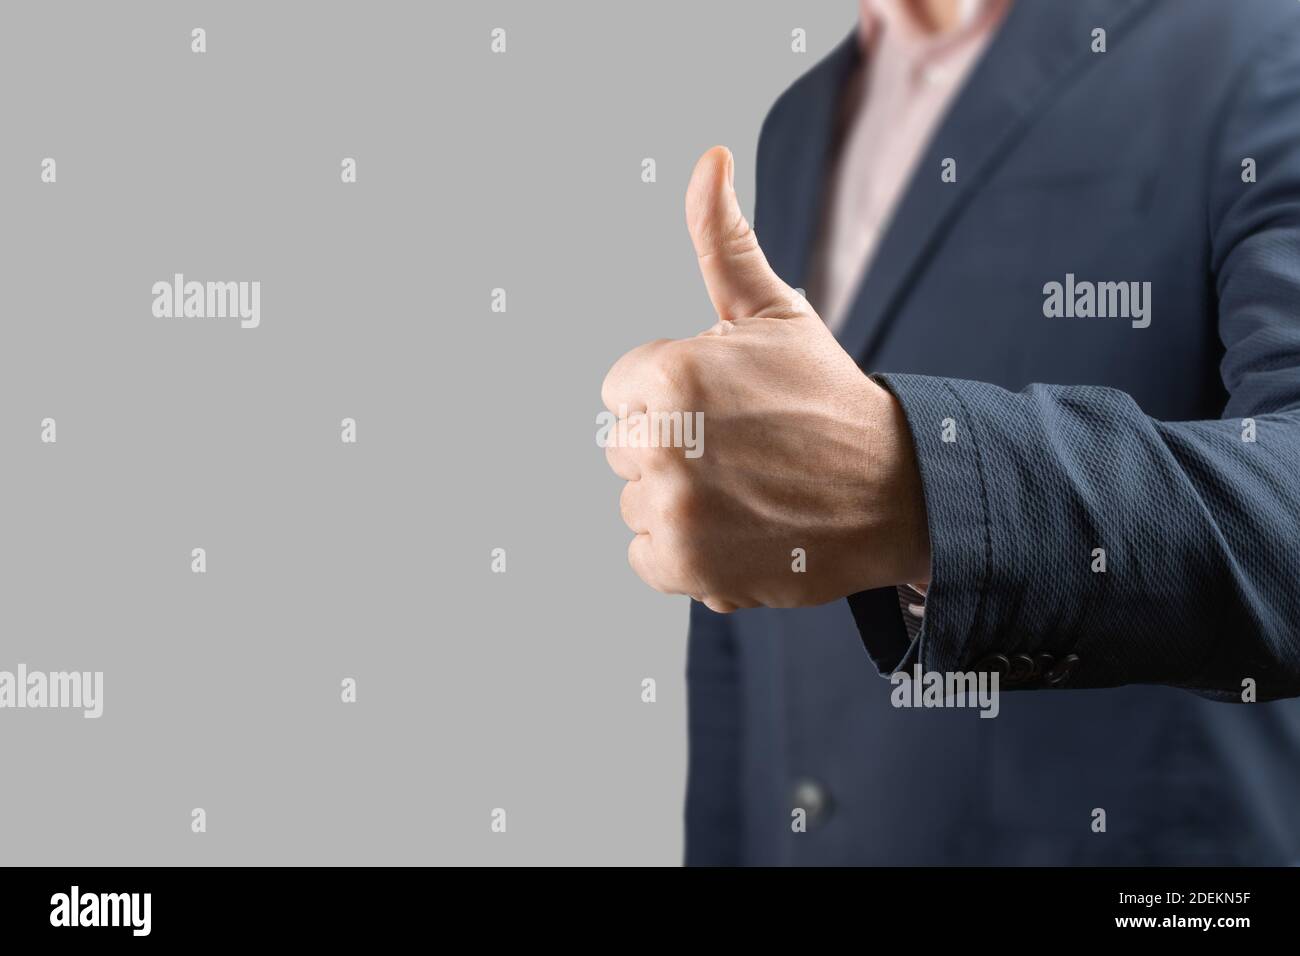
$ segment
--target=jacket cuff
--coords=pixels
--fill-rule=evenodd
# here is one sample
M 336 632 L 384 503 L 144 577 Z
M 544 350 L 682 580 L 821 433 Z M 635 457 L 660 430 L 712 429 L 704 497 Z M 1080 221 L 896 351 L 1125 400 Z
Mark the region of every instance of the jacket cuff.
M 865 649 L 882 676 L 887 677 L 899 670 L 907 669 L 914 654 L 914 642 L 909 639 L 899 606 L 896 587 L 885 587 L 856 593 L 848 596 L 847 600 Z
M 922 629 L 915 641 L 908 642 L 893 588 L 855 594 L 848 599 L 867 651 L 883 675 L 918 664 L 926 671 L 963 671 L 971 669 L 991 648 L 979 647 L 980 623 L 993 574 L 993 535 L 990 523 L 989 491 L 981 457 L 980 426 L 957 387 L 966 383 L 935 377 L 890 373 L 871 376 L 894 395 L 902 406 L 911 434 L 923 488 L 931 552 L 931 581 L 927 591 Z

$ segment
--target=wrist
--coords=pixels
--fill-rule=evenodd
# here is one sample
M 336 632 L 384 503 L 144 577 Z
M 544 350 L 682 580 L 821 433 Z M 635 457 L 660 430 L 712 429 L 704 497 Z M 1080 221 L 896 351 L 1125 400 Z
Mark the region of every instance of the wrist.
M 871 519 L 870 541 L 865 544 L 874 553 L 872 587 L 909 584 L 923 591 L 929 587 L 931 554 L 929 531 L 922 483 L 910 428 L 902 405 L 890 391 L 868 378 L 866 382 L 871 390 L 870 433 L 869 437 L 870 461 L 867 496 Z

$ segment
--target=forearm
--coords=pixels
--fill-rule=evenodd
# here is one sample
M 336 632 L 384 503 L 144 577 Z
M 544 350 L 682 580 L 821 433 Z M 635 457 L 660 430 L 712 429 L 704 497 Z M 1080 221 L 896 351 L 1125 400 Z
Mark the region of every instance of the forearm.
M 1300 695 L 1300 589 L 1293 583 L 1300 564 L 1300 419 L 1294 411 L 1260 416 L 1250 436 L 1239 420 L 1169 424 L 1151 420 L 1123 393 L 1105 388 L 1035 386 L 1016 394 L 982 383 L 904 375 L 881 375 L 877 378 L 899 398 L 913 438 L 927 513 L 932 575 L 916 657 L 927 670 L 967 670 L 998 655 L 1078 655 L 1066 687 L 1162 682 L 1238 700 L 1246 679 L 1256 682 L 1259 699 Z

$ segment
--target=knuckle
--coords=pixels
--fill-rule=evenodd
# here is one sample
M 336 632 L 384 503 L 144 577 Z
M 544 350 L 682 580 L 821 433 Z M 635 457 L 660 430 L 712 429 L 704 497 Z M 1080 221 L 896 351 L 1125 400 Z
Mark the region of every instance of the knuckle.
M 657 339 L 634 348 L 617 359 L 606 374 L 601 387 L 602 402 L 611 410 L 616 410 L 619 403 L 626 400 L 627 385 L 636 379 L 640 368 L 654 365 L 656 358 L 666 345 L 671 344 L 671 339 Z
M 622 374 L 620 367 L 623 359 L 619 359 L 607 372 L 602 382 L 601 389 L 601 401 L 607 409 L 613 410 L 617 399 L 618 389 Z
M 666 563 L 665 571 L 673 581 L 678 582 L 678 589 L 684 593 L 692 592 L 707 594 L 712 590 L 711 586 L 714 582 L 710 573 L 707 559 L 696 538 L 690 535 L 677 534 L 671 536 L 672 545 L 670 558 L 665 559 Z
M 648 538 L 643 535 L 637 535 L 629 544 L 627 552 L 629 565 L 642 581 L 656 590 L 663 590 L 654 572 L 653 564 L 650 559 Z
M 635 450 L 620 445 L 616 442 L 612 442 L 604 448 L 606 463 L 615 475 L 629 481 L 635 481 L 640 477 Z
M 701 601 L 708 608 L 716 613 L 723 614 L 729 614 L 738 609 L 737 606 L 723 599 L 710 595 L 705 595 Z
M 700 362 L 690 340 L 683 340 L 659 351 L 652 363 L 650 371 L 656 394 L 656 406 L 669 410 L 683 410 L 692 405 L 698 395 L 701 376 Z
M 634 500 L 635 490 L 633 482 L 628 482 L 620 494 L 619 506 L 621 519 L 635 531 L 634 520 L 636 514 Z

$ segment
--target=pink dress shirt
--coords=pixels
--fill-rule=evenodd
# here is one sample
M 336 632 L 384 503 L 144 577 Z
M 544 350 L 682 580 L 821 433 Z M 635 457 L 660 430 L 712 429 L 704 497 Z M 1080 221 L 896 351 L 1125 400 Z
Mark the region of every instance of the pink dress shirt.
M 811 300 L 833 331 L 840 329 L 881 237 L 937 125 L 1001 23 L 1011 0 L 963 0 L 958 25 L 944 32 L 933 32 L 921 24 L 913 10 L 921 5 L 915 0 L 859 0 L 861 13 L 860 40 L 864 50 L 864 67 L 845 99 L 846 112 L 844 142 L 835 161 L 814 262 Z M 941 169 L 924 171 L 938 181 Z

